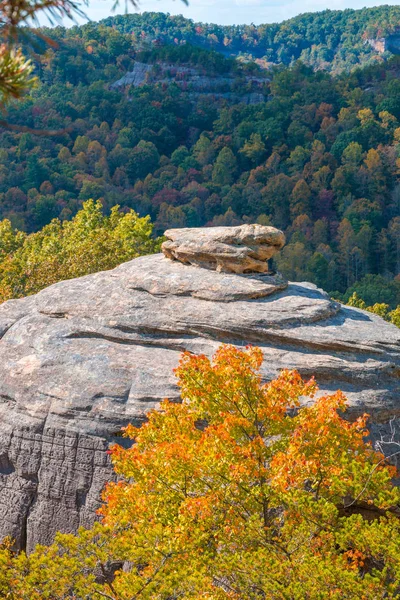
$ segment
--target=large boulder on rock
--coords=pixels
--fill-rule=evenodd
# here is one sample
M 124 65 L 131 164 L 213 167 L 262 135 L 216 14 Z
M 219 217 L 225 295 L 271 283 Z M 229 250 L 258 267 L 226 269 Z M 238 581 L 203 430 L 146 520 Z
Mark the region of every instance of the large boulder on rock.
M 274 256 L 285 244 L 285 237 L 283 232 L 272 227 L 254 224 L 234 227 L 213 227 L 197 229 L 192 228 L 176 229 L 167 230 L 164 235 L 168 240 L 162 244 L 162 252 L 169 258 L 178 260 L 183 263 L 224 272 L 244 273 L 255 272 L 269 272 L 268 260 Z
M 55 284 L 34 296 L 5 303 L 0 309 L 0 536 L 11 535 L 20 547 L 32 549 L 35 544 L 51 542 L 56 531 L 74 531 L 78 526 L 92 523 L 99 505 L 101 488 L 113 474 L 106 452 L 110 443 L 124 440 L 117 436 L 120 428 L 130 422 L 140 424 L 163 397 L 180 399 L 173 372 L 183 350 L 212 355 L 222 341 L 240 346 L 250 343 L 260 345 L 265 357 L 261 372 L 266 380 L 273 378 L 282 368 L 297 368 L 304 377 L 315 375 L 323 392 L 341 389 L 348 395 L 353 416 L 365 411 L 371 412 L 377 430 L 400 412 L 400 330 L 374 315 L 333 302 L 326 293 L 307 283 L 287 283 L 281 275 L 258 273 L 238 274 L 197 267 L 159 255 L 137 258 L 113 270 Z

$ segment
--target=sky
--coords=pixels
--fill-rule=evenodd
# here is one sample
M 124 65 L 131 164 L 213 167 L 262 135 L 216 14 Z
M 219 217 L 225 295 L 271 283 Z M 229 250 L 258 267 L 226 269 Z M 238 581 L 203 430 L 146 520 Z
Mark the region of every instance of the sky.
M 250 0 L 189 0 L 188 7 L 180 0 L 140 0 L 139 12 L 151 11 L 160 12 L 167 12 L 173 14 L 180 14 L 195 21 L 223 24 L 253 24 L 270 23 L 284 20 L 305 12 L 320 11 L 328 8 L 332 10 L 350 8 L 356 9 L 387 4 L 398 5 L 400 1 L 396 2 L 373 0 Z M 110 15 L 113 2 L 109 0 L 91 0 L 89 7 L 86 12 L 91 19 L 96 21 Z M 124 12 L 122 6 L 116 13 Z

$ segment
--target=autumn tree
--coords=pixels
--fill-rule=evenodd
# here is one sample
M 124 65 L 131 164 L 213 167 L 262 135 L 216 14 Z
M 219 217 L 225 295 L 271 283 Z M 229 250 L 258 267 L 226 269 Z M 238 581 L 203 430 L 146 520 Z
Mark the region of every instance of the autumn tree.
M 291 193 L 290 200 L 290 210 L 292 217 L 296 217 L 302 214 L 310 214 L 310 210 L 311 192 L 309 187 L 304 180 L 300 179 L 296 184 L 293 189 Z
M 342 417 L 347 401 L 341 392 L 318 397 L 315 381 L 303 381 L 297 372 L 283 371 L 273 382 L 263 383 L 260 372 L 263 356 L 260 349 L 221 346 L 211 362 L 205 355 L 184 354 L 176 371 L 183 401 L 180 405 L 165 400 L 142 427 L 127 426 L 124 434 L 135 443 L 129 448 L 114 445 L 110 453 L 119 481 L 108 485 L 104 493 L 103 520 L 91 531 L 81 531 L 78 536 L 60 535 L 51 548 L 39 548 L 31 555 L 14 557 L 7 543 L 0 553 L 0 595 L 21 600 L 63 599 L 156 600 L 176 598 L 245 599 L 319 600 L 323 598 L 376 600 L 400 598 L 399 490 L 391 484 L 395 472 L 365 439 L 368 434 L 365 415 L 351 422 Z
M 89 200 L 71 221 L 62 221 L 55 219 L 38 232 L 28 235 L 13 228 L 9 220 L 0 221 L 0 301 L 16 298 L 35 293 L 52 283 L 112 268 L 123 262 L 141 255 L 154 252 L 158 247 L 158 242 L 152 238 L 152 225 L 149 217 L 140 218 L 133 210 L 123 214 L 116 205 L 109 216 L 104 215 L 101 203 Z
M 34 233 L 54 219 L 71 219 L 87 199 L 100 197 L 107 212 L 117 203 L 125 211 L 132 208 L 142 215 L 150 214 L 159 234 L 169 227 L 254 223 L 260 218 L 285 231 L 288 242 L 302 254 L 286 253 L 284 276 L 306 278 L 347 300 L 348 288 L 367 275 L 383 275 L 390 286 L 400 269 L 400 247 L 396 219 L 400 211 L 399 160 L 400 84 L 396 78 L 400 58 L 395 56 L 360 71 L 339 75 L 345 59 L 332 50 L 336 63 L 320 59 L 319 27 L 315 28 L 311 62 L 317 73 L 293 60 L 294 48 L 281 41 L 292 39 L 294 21 L 278 34 L 284 36 L 273 50 L 263 28 L 246 29 L 245 41 L 230 28 L 216 31 L 212 25 L 202 25 L 200 34 L 189 21 L 149 14 L 113 17 L 100 24 L 39 29 L 38 35 L 50 36 L 56 47 L 38 40 L 34 52 L 35 72 L 41 83 L 33 93 L 9 106 L 8 119 L 13 129 L 0 128 L 0 219 L 8 219 L 16 229 Z M 232 55 L 248 44 L 249 60 L 256 47 L 271 59 L 281 57 L 284 64 L 265 73 L 254 63 L 233 60 L 207 48 L 208 34 L 217 34 L 219 50 L 228 38 Z M 152 75 L 144 86 L 131 86 L 124 92 L 112 85 L 133 68 L 134 60 L 150 64 Z M 180 65 L 205 75 L 203 93 L 194 95 L 189 82 L 173 75 Z M 313 222 L 325 220 L 327 224 L 314 236 L 304 231 L 305 216 Z M 395 27 L 400 12 L 381 8 L 375 14 Z M 242 99 L 255 92 L 269 101 L 246 104 Z M 331 17 L 327 12 L 320 21 L 331 27 Z M 209 77 L 213 82 L 212 103 L 207 89 Z M 56 136 L 39 136 L 32 132 L 52 131 Z M 221 82 L 213 75 L 226 72 Z M 329 66 L 335 76 L 322 72 Z M 308 62 L 307 53 L 296 56 Z M 371 50 L 363 45 L 362 56 Z M 350 59 L 349 68 L 359 64 Z M 312 17 L 304 21 L 311 27 Z
M 252 133 L 249 140 L 246 141 L 243 146 L 240 150 L 240 153 L 244 155 L 254 166 L 260 163 L 266 152 L 266 149 L 260 134 L 256 133 Z

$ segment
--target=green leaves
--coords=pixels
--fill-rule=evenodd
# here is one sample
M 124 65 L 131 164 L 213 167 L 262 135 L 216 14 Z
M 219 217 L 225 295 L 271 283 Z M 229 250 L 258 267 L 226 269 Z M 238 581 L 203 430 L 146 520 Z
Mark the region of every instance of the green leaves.
M 51 25 L 61 22 L 63 18 L 74 20 L 75 16 L 85 17 L 84 7 L 88 5 L 88 0 L 5 0 L 0 3 L 0 14 L 1 36 L 3 42 L 0 46 L 0 106 L 4 107 L 13 99 L 18 99 L 30 91 L 37 79 L 32 76 L 33 68 L 31 61 L 26 59 L 17 44 L 20 33 L 20 28 L 24 26 L 30 26 L 32 22 L 38 23 L 38 14 L 46 15 Z M 137 7 L 137 0 L 124 0 L 126 12 L 130 6 Z M 52 40 L 40 32 L 36 32 L 43 39 L 51 45 L 56 45 Z M 113 11 L 119 6 L 123 0 L 114 0 Z
M 0 45 L 0 104 L 6 105 L 12 98 L 16 99 L 20 98 L 32 88 L 36 81 L 36 78 L 32 76 L 33 68 L 30 60 L 26 60 L 20 49 L 11 49 L 4 44 Z
M 112 209 L 110 216 L 104 216 L 101 202 L 89 200 L 71 221 L 60 222 L 57 218 L 38 232 L 28 236 L 13 229 L 7 220 L 0 222 L 0 301 L 32 294 L 55 282 L 113 268 L 121 263 L 139 256 L 157 251 L 160 243 L 152 238 L 152 225 L 149 217 L 140 217 L 132 210 L 126 213 L 120 212 L 118 205 Z

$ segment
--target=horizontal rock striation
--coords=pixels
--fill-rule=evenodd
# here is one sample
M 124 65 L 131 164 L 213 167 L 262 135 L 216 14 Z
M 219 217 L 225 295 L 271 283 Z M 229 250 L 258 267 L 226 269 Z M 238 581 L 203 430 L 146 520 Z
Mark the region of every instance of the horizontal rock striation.
M 306 377 L 314 374 L 323 392 L 340 388 L 348 395 L 354 416 L 365 411 L 373 414 L 375 433 L 400 409 L 400 330 L 374 315 L 333 302 L 324 292 L 309 284 L 288 284 L 280 275 L 223 273 L 170 260 L 161 254 L 138 258 L 113 270 L 59 283 L 32 297 L 3 304 L 0 310 L 0 536 L 12 535 L 20 546 L 31 550 L 35 543 L 50 543 L 56 530 L 73 531 L 80 525 L 91 525 L 98 507 L 100 491 L 112 472 L 106 453 L 109 443 L 123 440 L 115 435 L 128 422 L 141 423 L 149 409 L 156 407 L 163 397 L 178 399 L 179 395 L 172 372 L 183 350 L 211 355 L 222 341 L 242 346 L 249 343 L 261 345 L 265 356 L 262 371 L 264 379 L 271 379 L 283 368 L 296 368 Z
M 272 258 L 285 244 L 285 237 L 283 232 L 272 227 L 255 224 L 256 225 L 243 225 L 235 227 L 214 227 L 197 229 L 193 228 L 175 229 L 167 230 L 164 235 L 168 240 L 162 244 L 162 252 L 169 258 L 177 260 L 183 263 L 215 270 L 219 272 L 247 273 L 256 272 L 269 273 L 268 259 Z

